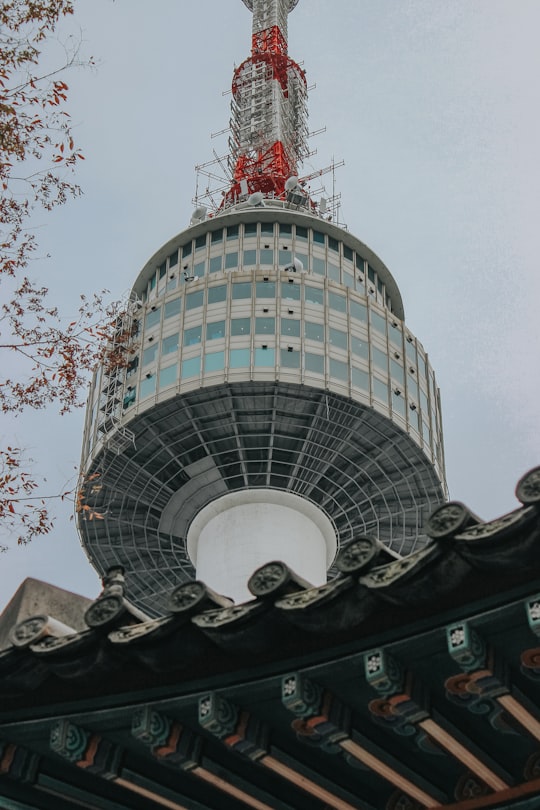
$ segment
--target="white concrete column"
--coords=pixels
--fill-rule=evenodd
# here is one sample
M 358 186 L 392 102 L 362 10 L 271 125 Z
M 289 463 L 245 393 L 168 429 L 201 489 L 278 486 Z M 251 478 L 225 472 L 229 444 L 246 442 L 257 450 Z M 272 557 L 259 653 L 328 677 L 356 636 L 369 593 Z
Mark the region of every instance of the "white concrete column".
M 196 569 L 196 576 L 214 590 L 238 603 L 253 598 L 247 588 L 247 580 L 258 567 L 273 560 L 279 560 L 285 563 L 299 575 L 314 585 L 326 583 L 326 573 L 334 558 L 337 548 L 335 531 L 329 518 L 314 504 L 296 495 L 275 490 L 256 489 L 233 492 L 216 499 L 201 510 L 190 525 L 187 537 L 187 550 Z

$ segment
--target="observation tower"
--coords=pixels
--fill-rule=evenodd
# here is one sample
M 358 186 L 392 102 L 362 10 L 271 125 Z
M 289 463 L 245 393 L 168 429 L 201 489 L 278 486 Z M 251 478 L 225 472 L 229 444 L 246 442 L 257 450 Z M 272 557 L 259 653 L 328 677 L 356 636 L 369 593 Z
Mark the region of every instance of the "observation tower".
M 334 557 L 341 544 L 363 535 L 376 536 L 394 556 L 407 554 L 426 541 L 422 527 L 427 516 L 446 496 L 440 401 L 435 377 L 424 348 L 405 325 L 403 304 L 397 283 L 384 263 L 369 247 L 337 223 L 331 200 L 311 197 L 301 163 L 308 154 L 306 74 L 288 54 L 288 16 L 299 0 L 243 0 L 253 20 L 251 54 L 233 73 L 228 172 L 217 203 L 211 193 L 197 198 L 190 226 L 161 246 L 136 277 L 126 314 L 119 320 L 113 351 L 128 352 L 129 365 L 105 364 L 96 370 L 90 389 L 83 442 L 79 529 L 88 556 L 101 575 L 112 566 L 124 567 L 129 598 L 151 616 L 162 611 L 166 595 L 177 583 L 197 577 L 214 590 L 239 602 L 250 598 L 245 582 L 257 566 L 281 559 L 307 581 L 319 586 L 331 575 Z

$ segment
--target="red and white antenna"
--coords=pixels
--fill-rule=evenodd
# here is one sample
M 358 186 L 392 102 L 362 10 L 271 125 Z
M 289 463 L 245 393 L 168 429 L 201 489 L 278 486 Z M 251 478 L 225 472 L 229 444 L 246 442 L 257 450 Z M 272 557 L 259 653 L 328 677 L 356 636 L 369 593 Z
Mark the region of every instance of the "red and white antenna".
M 304 71 L 288 55 L 287 30 L 288 15 L 297 4 L 299 0 L 242 0 L 253 14 L 252 43 L 251 55 L 235 71 L 232 85 L 230 154 L 229 165 L 233 183 L 225 193 L 223 204 L 228 205 L 257 192 L 276 198 L 285 197 L 287 180 L 297 177 L 299 166 L 308 154 L 307 105 L 307 85 Z

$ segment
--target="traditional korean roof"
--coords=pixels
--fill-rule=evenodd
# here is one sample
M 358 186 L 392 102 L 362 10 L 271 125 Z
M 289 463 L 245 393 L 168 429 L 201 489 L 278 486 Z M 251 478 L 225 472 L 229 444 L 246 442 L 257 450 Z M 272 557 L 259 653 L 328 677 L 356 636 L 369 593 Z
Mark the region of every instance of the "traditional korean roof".
M 170 593 L 167 614 L 149 621 L 125 598 L 122 571 L 110 570 L 101 595 L 89 605 L 78 603 L 84 618 L 84 630 L 52 612 L 20 618 L 13 606 L 0 617 L 0 635 L 8 621 L 10 644 L 0 654 L 0 793 L 8 810 L 87 808 L 105 810 L 164 807 L 182 810 L 219 810 L 230 807 L 289 810 L 414 810 L 425 807 L 534 809 L 540 806 L 540 566 L 540 471 L 538 467 L 521 480 L 516 491 L 522 507 L 493 521 L 482 524 L 462 503 L 450 502 L 436 509 L 427 524 L 430 545 L 400 560 L 387 562 L 378 542 L 368 537 L 356 538 L 339 552 L 337 577 L 319 588 L 310 587 L 278 560 L 261 567 L 249 581 L 254 600 L 236 606 L 198 581 L 181 584 Z

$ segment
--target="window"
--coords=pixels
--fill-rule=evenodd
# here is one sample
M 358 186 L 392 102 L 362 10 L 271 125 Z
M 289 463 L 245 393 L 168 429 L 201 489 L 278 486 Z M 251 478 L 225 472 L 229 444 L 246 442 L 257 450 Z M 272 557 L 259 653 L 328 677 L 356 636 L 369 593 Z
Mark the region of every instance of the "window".
M 185 258 L 191 255 L 192 249 L 192 244 L 190 241 L 189 243 L 182 247 L 182 258 Z
M 281 223 L 279 226 L 279 230 L 280 236 L 290 236 L 292 233 L 292 225 L 288 224 Z
M 306 285 L 305 292 L 305 300 L 306 304 L 310 304 L 323 305 L 324 301 L 324 290 L 319 288 L 311 287 Z
M 154 274 L 150 280 L 150 290 L 153 290 L 155 287 L 157 278 L 155 272 Z
M 375 272 L 372 267 L 368 264 L 368 278 L 372 283 L 376 283 L 375 282 L 376 277 Z
M 387 354 L 375 346 L 372 346 L 372 359 L 375 366 L 382 371 L 387 372 L 388 369 Z
M 373 379 L 373 393 L 374 397 L 388 404 L 388 387 L 387 383 L 382 381 L 375 377 Z
M 198 292 L 189 293 L 186 297 L 186 310 L 191 310 L 203 306 L 204 296 L 203 291 L 196 291 Z
M 145 327 L 148 330 L 156 325 L 160 322 L 161 312 L 161 307 L 157 307 L 157 308 L 148 312 L 146 316 Z
M 250 318 L 237 318 L 231 320 L 230 324 L 231 336 L 250 335 Z
M 184 329 L 183 345 L 186 346 L 195 345 L 201 342 L 202 336 L 202 327 L 203 326 L 199 325 L 194 327 Z
M 330 357 L 329 365 L 330 363 L 330 376 L 337 379 L 344 381 L 348 381 L 348 363 L 340 361 Z
M 206 339 L 207 341 L 219 339 L 223 338 L 225 335 L 225 320 L 215 322 L 207 323 L 206 332 Z
M 308 236 L 307 228 L 302 227 L 300 226 L 296 226 L 296 239 L 299 240 L 307 240 Z
M 296 350 L 291 351 L 282 348 L 280 352 L 280 363 L 282 368 L 291 368 L 298 369 L 300 366 L 300 352 Z
M 367 324 L 367 309 L 365 305 L 361 303 L 351 300 L 350 303 L 350 313 L 351 317 L 363 322 Z
M 393 390 L 392 397 L 392 408 L 394 412 L 405 418 L 405 399 L 402 393 L 398 394 Z
M 313 233 L 313 241 L 314 243 L 325 244 L 325 235 L 322 233 L 318 231 L 314 230 Z
M 256 283 L 256 289 L 255 293 L 257 298 L 276 298 L 276 287 L 275 282 L 265 281 L 260 281 Z
M 244 233 L 246 237 L 249 236 L 255 236 L 257 233 L 257 223 L 248 223 L 244 225 Z
M 163 339 L 162 344 L 162 355 L 170 354 L 177 351 L 179 346 L 179 334 L 177 333 Z
M 239 231 L 239 227 L 238 225 L 235 225 L 227 227 L 227 240 L 236 239 L 238 238 Z
M 283 299 L 287 300 L 296 301 L 300 301 L 300 295 L 301 289 L 299 285 L 294 283 L 282 282 L 281 287 L 281 294 Z
M 182 298 L 178 297 L 167 302 L 164 307 L 164 318 L 167 319 L 175 316 L 180 314 L 181 310 L 181 299 Z
M 222 271 L 223 258 L 222 256 L 219 256 L 210 258 L 209 263 L 209 273 L 211 274 Z
M 169 269 L 172 269 L 178 262 L 178 250 L 176 250 L 168 257 L 169 261 Z
M 135 387 L 127 391 L 123 399 L 123 408 L 126 409 L 135 402 L 136 398 L 136 389 Z
M 225 255 L 225 269 L 229 269 L 238 268 L 238 252 L 230 252 Z
M 230 349 L 230 369 L 249 367 L 250 363 L 250 349 Z
M 386 319 L 377 313 L 373 310 L 371 310 L 371 323 L 374 328 L 382 334 L 386 336 Z
M 144 350 L 142 356 L 142 367 L 146 366 L 155 361 L 157 354 L 159 346 L 159 342 L 156 342 Z
M 324 341 L 324 331 L 325 329 L 324 324 L 320 323 L 305 321 L 305 335 L 306 339 L 322 342 Z
M 352 353 L 356 356 L 368 361 L 368 344 L 367 340 L 358 337 L 354 335 L 350 336 L 351 349 Z
M 392 378 L 403 385 L 404 383 L 404 371 L 402 366 L 392 358 L 390 361 L 391 373 Z
M 176 289 L 177 284 L 177 280 L 176 276 L 174 276 L 168 280 L 166 287 L 166 291 L 169 292 L 175 289 Z
M 223 232 L 220 228 L 220 230 L 213 231 L 211 234 L 211 243 L 214 244 L 221 242 L 222 242 L 223 238 Z
M 188 359 L 184 360 L 182 364 L 182 370 L 181 377 L 182 379 L 201 375 L 200 374 L 200 370 L 201 360 L 200 355 L 196 355 L 198 356 Z M 160 375 L 160 388 L 161 386 L 161 374 L 169 369 L 163 369 Z
M 265 349 L 261 347 L 255 349 L 255 367 L 273 367 L 275 364 L 275 353 L 274 349 L 269 348 Z
M 246 299 L 250 299 L 251 297 L 252 286 L 250 282 L 234 283 L 232 289 L 232 300 Z
M 305 368 L 306 372 L 310 372 L 320 374 L 324 374 L 324 357 L 325 356 L 311 353 L 305 353 Z
M 344 244 L 343 249 L 344 258 L 350 261 L 352 261 L 353 257 L 353 253 L 352 249 L 351 249 L 345 245 Z
M 219 285 L 221 286 L 209 287 L 208 292 L 208 304 L 220 303 L 226 301 L 227 291 L 227 285 Z
M 274 231 L 274 227 L 273 223 L 261 223 L 261 234 L 267 235 L 271 235 L 273 236 Z
M 275 332 L 275 317 L 256 317 L 255 322 L 255 333 L 260 334 L 273 335 Z
M 273 258 L 274 250 L 261 248 L 260 253 L 260 265 L 272 265 L 274 260 Z
M 358 368 L 353 365 L 352 368 L 352 382 L 353 386 L 360 388 L 366 391 L 369 391 L 369 376 L 367 372 L 363 370 Z
M 281 334 L 285 336 L 294 337 L 300 337 L 300 322 L 301 321 L 287 318 L 281 318 Z
M 206 263 L 207 262 L 203 261 L 194 265 L 193 270 L 193 274 L 196 276 L 200 277 L 204 275 L 205 273 L 205 267 Z
M 215 352 L 206 354 L 204 367 L 205 373 L 209 373 L 219 371 L 223 371 L 225 363 L 225 355 L 224 351 Z
M 328 262 L 328 277 L 332 280 L 339 282 L 340 280 L 340 267 Z
M 196 238 L 195 243 L 195 250 L 206 247 L 206 234 L 205 234 Z
M 348 347 L 348 343 L 347 334 L 340 330 L 330 327 L 329 341 L 333 348 L 342 349 L 346 351 Z
M 149 377 L 143 378 L 140 383 L 139 392 L 141 400 L 142 399 L 155 393 L 156 387 L 156 376 L 157 375 L 153 374 Z
M 338 293 L 329 292 L 329 304 L 330 308 L 334 310 L 339 312 L 346 313 L 346 298 L 341 295 L 336 294 Z
M 278 262 L 281 267 L 290 265 L 292 261 L 292 255 L 290 250 L 279 249 L 278 254 Z
M 176 363 L 172 365 L 161 369 L 160 368 L 159 377 L 159 388 L 161 389 L 168 386 L 175 385 L 177 381 L 177 367 Z
M 315 256 L 312 261 L 312 269 L 315 274 L 325 275 L 326 269 L 326 264 L 324 260 Z
M 160 280 L 165 276 L 166 272 L 166 262 L 163 262 L 158 269 L 159 269 L 159 278 Z
M 257 263 L 257 249 L 250 249 L 248 250 L 244 250 L 243 255 L 243 261 L 244 267 L 249 266 L 255 266 Z

